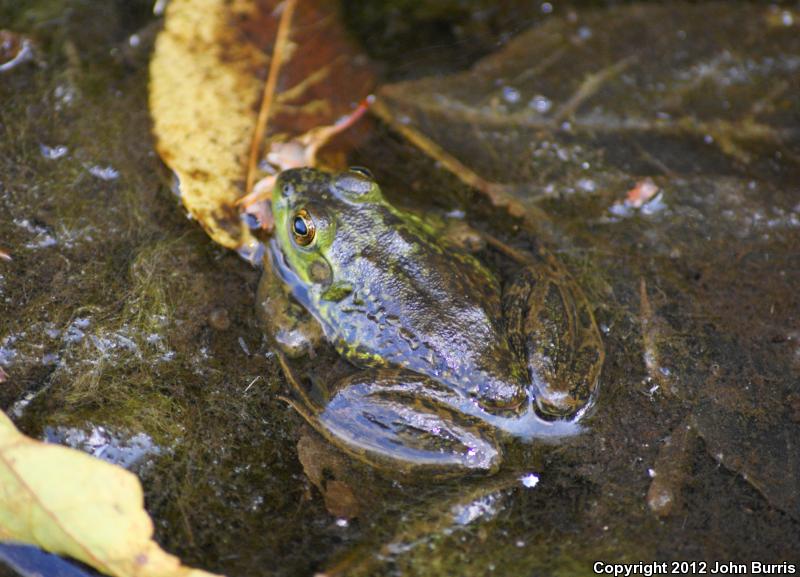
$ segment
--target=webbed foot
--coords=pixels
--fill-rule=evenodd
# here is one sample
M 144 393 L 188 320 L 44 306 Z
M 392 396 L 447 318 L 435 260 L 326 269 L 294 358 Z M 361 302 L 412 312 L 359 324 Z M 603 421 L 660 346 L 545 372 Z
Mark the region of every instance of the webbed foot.
M 411 472 L 422 469 L 441 474 L 462 474 L 466 472 L 491 473 L 499 467 L 502 455 L 491 431 L 475 419 L 461 413 L 452 408 L 457 402 L 452 391 L 426 377 L 407 372 L 376 369 L 357 373 L 339 383 L 325 403 L 316 411 L 309 410 L 309 400 L 296 408 L 315 428 L 332 442 L 350 454 L 374 466 Z
M 504 304 L 509 318 L 516 314 L 514 336 L 527 355 L 529 371 L 534 390 L 538 412 L 545 419 L 578 419 L 592 404 L 604 357 L 604 349 L 602 339 L 586 296 L 561 264 L 550 254 L 541 252 L 541 263 L 524 269 L 520 277 L 507 291 Z

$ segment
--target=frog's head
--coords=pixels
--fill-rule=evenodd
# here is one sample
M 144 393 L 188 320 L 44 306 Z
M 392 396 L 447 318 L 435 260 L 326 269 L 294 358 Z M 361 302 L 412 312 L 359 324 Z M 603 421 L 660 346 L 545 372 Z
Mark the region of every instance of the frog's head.
M 346 279 L 337 278 L 342 266 L 363 242 L 369 242 L 370 236 L 378 234 L 374 214 L 386 205 L 380 189 L 367 169 L 355 168 L 335 175 L 311 168 L 300 168 L 282 172 L 276 182 L 272 197 L 272 208 L 275 224 L 272 250 L 277 249 L 296 278 L 292 284 L 299 282 L 306 286 L 320 288 L 325 300 L 338 300 L 337 294 L 348 292 Z

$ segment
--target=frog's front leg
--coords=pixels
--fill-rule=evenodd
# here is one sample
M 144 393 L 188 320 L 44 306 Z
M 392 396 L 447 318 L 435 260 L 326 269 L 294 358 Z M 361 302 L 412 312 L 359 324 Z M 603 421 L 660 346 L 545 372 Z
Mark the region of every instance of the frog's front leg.
M 288 288 L 273 271 L 269 250 L 265 255 L 264 271 L 258 287 L 257 302 L 257 311 L 261 321 L 281 352 L 290 358 L 298 358 L 302 356 L 312 356 L 323 338 L 322 330 L 318 322 L 300 305 L 291 296 Z
M 592 404 L 604 358 L 603 342 L 587 298 L 563 266 L 549 253 L 542 251 L 537 262 L 523 268 L 520 275 L 504 292 L 504 315 L 508 324 L 510 337 L 516 346 L 526 357 L 538 409 L 544 418 L 573 419 L 580 417 Z
M 430 378 L 411 372 L 393 369 L 371 369 L 356 373 L 339 382 L 320 406 L 309 405 L 309 399 L 295 406 L 308 422 L 333 443 L 359 459 L 375 466 L 410 472 L 422 469 L 439 474 L 462 474 L 466 472 L 492 473 L 499 467 L 502 454 L 492 432 L 486 425 L 454 408 L 463 401 L 456 393 Z

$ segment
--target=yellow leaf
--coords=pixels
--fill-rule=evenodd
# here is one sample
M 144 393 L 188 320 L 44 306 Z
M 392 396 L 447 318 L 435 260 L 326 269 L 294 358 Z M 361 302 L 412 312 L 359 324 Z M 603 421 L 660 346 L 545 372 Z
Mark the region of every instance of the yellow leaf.
M 247 161 L 263 83 L 257 73 L 267 69 L 267 56 L 259 48 L 237 36 L 239 32 L 230 22 L 250 16 L 255 3 L 242 0 L 173 0 L 168 6 L 164 30 L 159 34 L 150 68 L 150 107 L 158 151 L 164 161 L 178 175 L 183 203 L 216 242 L 233 249 L 256 242 L 240 220 L 235 202 L 243 193 Z
M 19 432 L 5 414 L 0 411 L 0 539 L 32 544 L 51 552 L 75 558 L 109 575 L 116 577 L 214 577 L 209 573 L 181 565 L 179 559 L 165 552 L 152 540 L 153 524 L 143 507 L 143 493 L 138 478 L 126 470 L 94 458 L 79 451 L 30 439 Z

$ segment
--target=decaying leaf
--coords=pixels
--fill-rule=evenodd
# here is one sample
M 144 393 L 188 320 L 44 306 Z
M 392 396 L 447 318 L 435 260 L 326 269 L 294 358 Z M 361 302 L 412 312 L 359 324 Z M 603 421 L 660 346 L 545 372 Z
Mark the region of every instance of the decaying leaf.
M 373 83 L 366 60 L 359 55 L 339 26 L 335 3 L 320 1 L 288 2 L 272 0 L 174 0 L 169 4 L 164 28 L 157 41 L 151 67 L 150 106 L 159 154 L 179 178 L 183 203 L 214 240 L 227 247 L 245 250 L 256 242 L 241 220 L 236 203 L 262 174 L 247 173 L 252 150 L 269 155 L 272 145 L 288 142 L 321 127 L 335 124 L 338 118 L 351 113 Z
M 797 129 L 797 96 L 800 92 L 800 77 L 797 73 L 798 35 L 796 22 L 788 15 L 778 27 L 768 24 L 773 11 L 764 7 L 711 3 L 674 8 L 643 3 L 636 6 L 553 19 L 514 38 L 504 48 L 478 62 L 471 70 L 454 75 L 425 78 L 382 86 L 373 111 L 468 184 L 485 193 L 494 204 L 530 208 L 532 199 L 556 193 L 554 182 L 578 174 L 557 191 L 581 190 L 587 173 L 597 182 L 616 168 L 628 173 L 673 176 L 689 174 L 732 173 L 741 170 L 770 174 L 763 161 L 765 149 L 786 159 L 795 179 L 800 161 L 800 135 Z M 714 42 L 708 41 L 707 22 L 716 23 Z
M 181 565 L 178 558 L 166 553 L 152 540 L 153 524 L 143 507 L 143 492 L 137 477 L 124 469 L 107 463 L 75 450 L 30 439 L 19 432 L 5 414 L 0 411 L 0 540 L 29 543 L 51 552 L 77 559 L 104 573 L 116 577 L 213 577 L 210 573 Z

